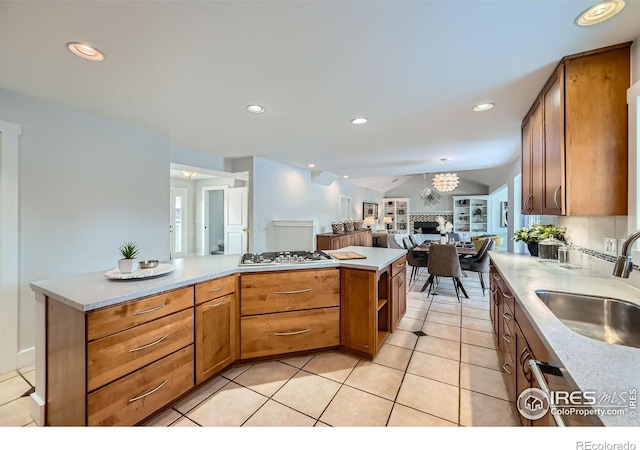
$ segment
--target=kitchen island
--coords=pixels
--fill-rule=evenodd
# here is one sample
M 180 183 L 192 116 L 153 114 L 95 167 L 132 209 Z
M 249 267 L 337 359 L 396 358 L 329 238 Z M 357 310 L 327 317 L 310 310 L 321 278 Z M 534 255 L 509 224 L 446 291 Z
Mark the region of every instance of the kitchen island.
M 131 280 L 113 280 L 98 272 L 30 283 L 38 302 L 36 319 L 42 323 L 36 345 L 36 390 L 31 414 L 39 425 L 133 425 L 166 407 L 230 365 L 311 351 L 342 349 L 372 358 L 404 312 L 405 250 L 367 247 L 348 247 L 340 250 L 357 252 L 366 258 L 340 261 L 333 259 L 303 263 L 285 263 L 250 266 L 239 265 L 239 255 L 190 257 L 169 262 L 174 270 L 159 277 Z
M 536 294 L 536 290 L 558 291 L 620 299 L 640 306 L 640 291 L 611 276 L 606 276 L 588 269 L 565 268 L 553 263 L 544 262 L 537 257 L 491 252 L 491 263 L 495 272 L 491 280 L 492 295 L 498 291 L 496 302 L 513 303 L 498 314 L 491 313 L 495 324 L 500 326 L 497 338 L 501 347 L 514 337 L 509 329 L 517 327 L 507 322 L 523 322 L 532 328 L 533 339 L 541 341 L 544 346 L 541 353 L 548 353 L 549 362 L 563 369 L 569 389 L 583 391 L 594 391 L 597 396 L 605 394 L 610 396 L 610 401 L 603 403 L 608 407 L 621 402 L 625 408 L 624 413 L 617 415 L 597 415 L 597 421 L 606 426 L 639 426 L 640 421 L 637 417 L 637 406 L 633 398 L 640 387 L 640 348 L 608 343 L 584 336 L 570 329 L 558 319 Z M 524 350 L 514 352 L 514 364 L 522 363 L 527 349 L 525 344 Z M 505 351 L 505 372 L 509 371 L 511 351 Z M 516 367 L 518 377 L 521 372 L 520 367 Z

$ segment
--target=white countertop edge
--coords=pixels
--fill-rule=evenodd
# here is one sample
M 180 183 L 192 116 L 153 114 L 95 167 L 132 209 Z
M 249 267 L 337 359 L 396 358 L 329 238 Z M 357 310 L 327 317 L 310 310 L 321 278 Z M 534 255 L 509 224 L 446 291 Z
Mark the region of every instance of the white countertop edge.
M 346 247 L 340 251 L 355 251 L 366 255 L 368 259 L 350 260 L 329 260 L 300 264 L 284 264 L 241 266 L 237 255 L 228 255 L 221 259 L 210 259 L 206 256 L 189 257 L 167 262 L 176 266 L 173 271 L 156 277 L 121 280 L 110 280 L 104 275 L 105 271 L 31 282 L 30 286 L 33 291 L 44 295 L 82 312 L 86 312 L 203 282 L 237 273 L 278 271 L 344 267 L 369 270 L 381 270 L 406 253 L 404 249 L 391 249 L 372 247 Z

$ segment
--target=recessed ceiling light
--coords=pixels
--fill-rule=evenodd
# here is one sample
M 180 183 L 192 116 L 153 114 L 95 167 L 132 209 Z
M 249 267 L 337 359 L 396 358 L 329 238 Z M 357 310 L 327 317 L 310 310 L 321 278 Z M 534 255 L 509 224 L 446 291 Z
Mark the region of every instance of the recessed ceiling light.
M 367 123 L 369 121 L 365 118 L 355 118 L 351 120 L 351 123 L 355 125 L 359 125 Z
M 493 103 L 483 103 L 475 106 L 474 105 L 473 111 L 476 112 L 481 112 L 489 110 L 495 107 L 495 104 Z
M 257 114 L 263 113 L 265 110 L 265 108 L 259 105 L 248 105 L 246 108 L 249 112 Z
M 345 179 L 349 178 L 349 175 L 343 175 L 342 178 Z
M 579 15 L 575 20 L 575 24 L 579 26 L 590 26 L 604 21 L 614 16 L 624 8 L 625 4 L 624 0 L 604 0 L 592 6 Z
M 76 55 L 85 59 L 92 61 L 100 61 L 104 60 L 104 54 L 95 48 L 87 44 L 76 42 L 70 42 L 66 44 L 66 45 L 69 50 Z
M 315 168 L 316 166 L 315 164 L 311 163 L 306 166 L 309 168 Z

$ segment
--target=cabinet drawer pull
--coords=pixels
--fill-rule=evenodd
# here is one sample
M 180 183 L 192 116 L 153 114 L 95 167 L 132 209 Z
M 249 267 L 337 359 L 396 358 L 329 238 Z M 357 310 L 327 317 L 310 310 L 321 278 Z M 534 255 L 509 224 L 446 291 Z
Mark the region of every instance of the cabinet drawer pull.
M 404 283 L 404 278 L 400 273 L 399 278 L 400 276 L 399 280 L 399 284 L 401 287 Z
M 502 281 L 502 279 L 499 275 L 495 274 L 494 273 L 493 278 L 494 280 L 498 281 Z
M 395 266 L 398 268 L 402 268 L 406 265 L 404 264 L 399 264 Z
M 150 391 L 137 397 L 135 397 L 131 399 L 129 399 L 129 403 L 139 400 L 147 396 L 152 394 L 157 391 L 165 385 L 169 380 L 167 379 L 158 386 Z
M 311 331 L 311 329 L 304 329 L 304 330 L 289 332 L 276 332 L 275 331 L 274 336 L 286 336 L 302 334 Z
M 555 205 L 558 210 L 561 210 L 561 208 L 558 202 L 558 194 L 561 188 L 561 186 L 558 186 L 554 193 L 554 201 Z
M 295 291 L 276 291 L 275 294 L 295 294 L 309 292 L 313 289 L 309 288 L 308 289 L 304 289 Z
M 508 363 L 504 363 L 502 367 L 505 372 L 509 375 L 512 375 L 512 372 L 508 370 L 509 365 Z
M 514 297 L 514 296 L 508 293 L 503 293 L 503 296 L 508 299 L 513 299 Z
M 166 303 L 164 303 L 160 305 L 149 309 L 147 310 L 133 312 L 132 315 L 139 315 L 156 311 L 166 306 Z
M 503 336 L 503 340 L 504 340 L 508 343 L 512 343 L 511 336 L 506 333 L 504 333 Z
M 506 313 L 503 313 L 502 317 L 506 320 L 510 321 L 513 320 L 513 315 L 512 317 L 509 313 L 505 312 Z
M 212 289 L 209 289 L 208 292 L 216 292 L 221 290 L 225 287 L 224 286 L 220 286 Z
M 221 301 L 211 305 L 208 305 L 204 308 L 202 309 L 207 310 L 213 308 L 214 308 L 221 305 L 225 303 L 224 299 L 223 301 Z
M 166 335 L 151 343 L 144 345 L 140 347 L 134 348 L 129 350 L 129 352 L 134 352 L 148 348 L 153 346 L 161 342 L 166 339 L 169 335 Z

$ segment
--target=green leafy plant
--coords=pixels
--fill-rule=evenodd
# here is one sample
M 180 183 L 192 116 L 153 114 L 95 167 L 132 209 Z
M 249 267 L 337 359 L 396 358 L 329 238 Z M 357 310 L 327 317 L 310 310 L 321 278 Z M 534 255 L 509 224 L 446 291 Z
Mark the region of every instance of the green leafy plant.
M 538 242 L 551 237 L 564 241 L 566 232 L 566 228 L 550 224 L 543 225 L 539 224 L 533 224 L 529 227 L 524 227 L 515 231 L 512 239 L 517 242 L 523 242 L 527 244 Z
M 127 242 L 122 245 L 119 248 L 120 253 L 124 259 L 134 259 L 139 253 L 139 248 L 137 243 L 131 242 Z

